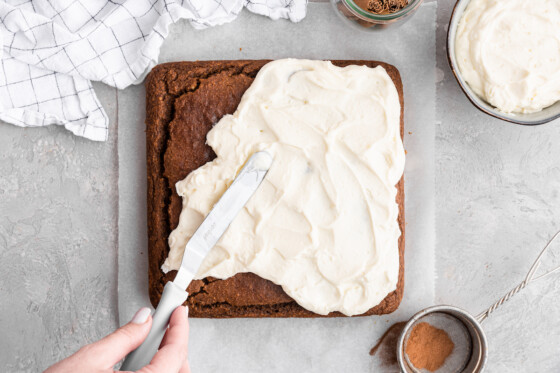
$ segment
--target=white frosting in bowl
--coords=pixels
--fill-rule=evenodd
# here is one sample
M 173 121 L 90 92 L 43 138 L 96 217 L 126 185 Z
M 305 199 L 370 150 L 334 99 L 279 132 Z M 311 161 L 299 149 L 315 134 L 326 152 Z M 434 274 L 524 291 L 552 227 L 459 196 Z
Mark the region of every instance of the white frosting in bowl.
M 460 73 L 463 78 L 476 94 L 501 111 L 507 113 L 531 113 L 540 111 L 560 100 L 560 0 L 471 0 L 464 12 L 458 26 L 455 44 L 455 54 Z
M 244 95 L 235 113 L 222 118 L 208 134 L 207 141 L 217 155 L 216 159 L 193 172 L 176 185 L 178 194 L 183 197 L 183 208 L 178 226 L 169 237 L 170 253 L 162 268 L 165 272 L 179 268 L 186 243 L 215 203 L 230 184 L 244 163 L 255 151 L 266 150 L 273 156 L 274 161 L 263 183 L 204 261 L 197 275 L 198 279 L 210 276 L 224 279 L 241 272 L 252 272 L 281 286 L 287 294 L 305 308 L 319 314 L 339 311 L 346 315 L 360 315 L 375 306 L 396 288 L 399 271 L 398 239 L 401 233 L 398 225 L 397 184 L 403 174 L 405 157 L 400 132 L 400 104 L 397 88 L 383 67 L 371 68 L 360 66 L 336 67 L 329 62 L 288 59 L 271 62 L 262 68 L 251 86 Z

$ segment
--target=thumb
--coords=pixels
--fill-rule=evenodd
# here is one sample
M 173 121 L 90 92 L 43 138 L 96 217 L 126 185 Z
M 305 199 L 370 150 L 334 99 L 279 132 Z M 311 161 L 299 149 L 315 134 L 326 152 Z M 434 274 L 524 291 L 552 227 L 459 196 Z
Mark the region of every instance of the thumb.
M 107 369 L 111 368 L 128 354 L 139 346 L 146 338 L 150 330 L 152 322 L 151 310 L 145 307 L 138 310 L 130 322 L 121 327 L 111 334 L 96 342 L 88 346 L 83 353 L 88 355 L 92 362 L 95 361 L 95 365 L 103 369 Z

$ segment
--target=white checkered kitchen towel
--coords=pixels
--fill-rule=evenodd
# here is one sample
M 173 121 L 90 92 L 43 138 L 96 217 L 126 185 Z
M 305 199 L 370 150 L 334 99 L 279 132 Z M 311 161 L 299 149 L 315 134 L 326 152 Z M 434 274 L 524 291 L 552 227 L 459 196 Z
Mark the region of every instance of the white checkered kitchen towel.
M 169 25 L 181 19 L 187 19 L 197 29 L 226 23 L 234 20 L 244 6 L 253 12 L 267 16 L 273 19 L 286 18 L 296 22 L 305 17 L 307 0 L 10 0 L 0 2 L 0 40 L 2 44 L 0 72 L 0 119 L 19 126 L 43 126 L 53 124 L 63 125 L 77 135 L 100 141 L 106 140 L 108 135 L 108 119 L 92 88 L 91 80 L 100 81 L 120 89 L 141 82 L 149 71 L 157 62 L 160 47 L 168 32 Z

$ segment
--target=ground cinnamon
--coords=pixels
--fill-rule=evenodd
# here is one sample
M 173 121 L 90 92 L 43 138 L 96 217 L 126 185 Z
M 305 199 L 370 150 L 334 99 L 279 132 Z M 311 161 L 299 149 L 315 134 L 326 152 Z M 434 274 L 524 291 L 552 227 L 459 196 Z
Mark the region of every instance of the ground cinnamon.
M 443 330 L 435 327 L 425 322 L 421 322 L 414 326 L 406 343 L 406 353 L 410 362 L 418 369 L 426 369 L 431 372 L 437 371 L 445 362 L 447 358 L 452 352 L 454 348 L 454 344 L 447 333 Z
M 387 368 L 395 366 L 396 367 L 397 362 L 397 358 L 396 354 L 398 338 L 404 328 L 406 321 L 396 323 L 389 327 L 385 333 L 381 336 L 376 344 L 370 351 L 370 356 L 376 356 L 380 361 L 382 366 Z

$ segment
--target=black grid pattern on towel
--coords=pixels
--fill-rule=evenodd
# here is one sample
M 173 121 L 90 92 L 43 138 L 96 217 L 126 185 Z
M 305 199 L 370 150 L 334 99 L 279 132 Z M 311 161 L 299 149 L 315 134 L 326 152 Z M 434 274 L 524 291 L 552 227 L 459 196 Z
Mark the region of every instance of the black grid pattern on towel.
M 157 60 L 159 49 L 168 32 L 168 26 L 180 19 L 188 19 L 195 28 L 206 27 L 231 21 L 244 5 L 253 12 L 276 18 L 304 18 L 307 0 L 50 0 L 9 0 L 0 5 L 0 33 L 3 38 L 4 54 L 0 64 L 0 119 L 22 126 L 39 126 L 51 124 L 61 124 L 76 134 L 96 140 L 106 140 L 108 132 L 108 119 L 91 86 L 91 80 L 100 81 L 120 89 L 141 81 Z

